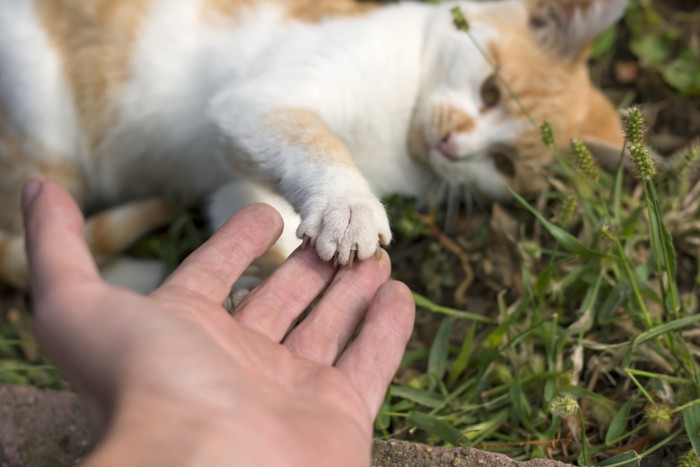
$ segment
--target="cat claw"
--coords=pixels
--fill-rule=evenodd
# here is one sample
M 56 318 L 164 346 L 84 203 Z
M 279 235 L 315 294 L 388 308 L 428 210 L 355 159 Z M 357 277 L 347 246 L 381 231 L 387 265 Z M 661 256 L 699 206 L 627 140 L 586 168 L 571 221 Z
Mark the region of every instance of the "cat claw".
M 383 257 L 383 253 L 384 251 L 380 244 L 377 248 L 377 249 L 374 254 L 374 258 L 378 261 L 380 261 Z
M 348 269 L 352 269 L 354 262 L 357 258 L 357 247 L 355 246 L 350 252 L 349 257 L 347 262 L 344 266 L 348 268 Z M 378 261 L 382 259 L 384 250 L 379 244 L 374 254 L 374 258 Z M 333 258 L 333 263 L 334 267 L 341 265 L 341 262 L 337 253 Z
M 311 237 L 305 234 L 304 233 L 302 240 L 301 246 L 301 250 L 305 250 L 309 249 L 312 245 L 313 242 Z
M 350 251 L 349 259 L 347 264 L 347 268 L 350 269 L 352 269 L 353 263 L 356 256 L 356 249 L 354 249 Z

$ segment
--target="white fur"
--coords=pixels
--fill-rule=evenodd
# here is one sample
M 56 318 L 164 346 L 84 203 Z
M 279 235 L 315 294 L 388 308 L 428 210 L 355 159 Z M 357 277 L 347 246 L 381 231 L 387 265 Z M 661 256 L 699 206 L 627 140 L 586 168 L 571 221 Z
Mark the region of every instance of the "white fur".
M 104 280 L 113 285 L 119 286 L 143 293 L 148 293 L 155 289 L 160 283 L 164 276 L 165 269 L 164 265 L 161 261 L 155 260 L 138 259 L 125 256 L 121 256 L 114 259 L 101 267 L 100 271 Z
M 427 184 L 426 170 L 406 155 L 406 137 L 413 107 L 420 84 L 423 37 L 427 8 L 417 5 L 403 5 L 381 11 L 362 20 L 339 20 L 313 26 L 296 24 L 275 28 L 274 44 L 284 43 L 286 47 L 270 49 L 256 64 L 253 76 L 232 84 L 212 102 L 210 114 L 228 140 L 233 142 L 237 150 L 234 166 L 247 156 L 246 164 L 254 164 L 259 178 L 275 183 L 303 219 L 297 231 L 298 238 L 306 235 L 314 239 L 320 256 L 325 259 L 335 258 L 347 262 L 353 249 L 361 260 L 373 255 L 380 239 L 387 243 L 392 236 L 383 208 L 376 197 L 399 191 L 421 195 Z M 364 176 L 351 167 L 320 164 L 323 155 L 309 156 L 303 148 L 286 147 L 265 129 L 264 116 L 278 108 L 311 108 L 332 132 L 348 146 L 355 162 Z M 365 53 L 374 44 L 382 44 L 383 51 L 379 54 Z M 402 19 L 387 28 L 389 14 Z M 291 84 L 280 87 L 280 79 Z
M 75 110 L 72 104 L 71 95 L 64 79 L 60 60 L 56 55 L 46 33 L 40 25 L 32 2 L 25 0 L 1 0 L 0 5 L 0 99 L 7 107 L 6 111 L 14 124 L 26 134 L 32 134 L 34 142 L 40 146 L 27 152 L 48 162 L 59 156 L 79 157 L 82 152 L 77 141 L 78 128 Z
M 339 18 L 312 25 L 288 19 L 276 3 L 259 2 L 231 21 L 203 22 L 200 0 L 157 0 L 140 30 L 130 68 L 130 78 L 118 102 L 119 120 L 96 155 L 84 162 L 83 170 L 91 184 L 93 201 L 112 202 L 154 194 L 168 194 L 187 203 L 197 202 L 234 179 L 230 168 L 241 168 L 280 193 L 301 216 L 297 236 L 312 235 L 322 258 L 337 257 L 344 263 L 355 249 L 359 258 L 371 256 L 380 240 L 390 240 L 389 222 L 378 198 L 395 192 L 422 197 L 437 177 L 445 180 L 452 187 L 492 197 L 502 196 L 504 180 L 488 156 L 489 148 L 512 140 L 522 129 L 500 110 L 480 114 L 480 85 L 492 70 L 471 39 L 453 27 L 449 8 L 458 4 L 466 14 L 512 15 L 526 21 L 523 0 L 487 3 L 451 2 L 435 6 L 411 3 L 388 6 L 356 18 Z M 77 153 L 74 116 L 57 61 L 26 0 L 1 0 L 0 5 L 0 98 L 9 103 L 12 116 L 42 144 L 69 157 Z M 324 154 L 310 154 L 307 148 L 289 147 L 265 122 L 265 116 L 277 110 L 298 107 L 314 112 L 350 151 L 345 164 L 323 163 Z M 427 161 L 418 161 L 409 155 L 407 137 L 413 121 L 429 122 L 435 104 L 449 102 L 478 121 L 474 132 L 456 137 L 460 160 L 447 162 L 435 149 L 442 136 L 427 131 L 422 136 L 431 151 Z M 211 212 L 215 226 L 245 201 L 261 195 L 256 188 L 241 196 L 244 185 L 215 194 Z M 483 24 L 472 24 L 471 35 L 482 44 L 497 37 L 498 32 Z M 287 230 L 282 247 L 288 252 L 297 244 Z M 576 32 L 586 31 L 586 22 L 577 17 L 573 21 Z

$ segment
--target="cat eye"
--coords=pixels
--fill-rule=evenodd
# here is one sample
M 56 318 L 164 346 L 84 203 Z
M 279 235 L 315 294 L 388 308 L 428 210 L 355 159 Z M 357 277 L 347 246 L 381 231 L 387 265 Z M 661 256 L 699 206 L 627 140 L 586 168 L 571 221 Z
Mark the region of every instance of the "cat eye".
M 497 171 L 503 175 L 509 178 L 513 178 L 515 175 L 515 167 L 513 162 L 509 154 L 505 150 L 497 149 L 490 152 L 489 154 L 493 161 Z
M 496 74 L 492 74 L 483 82 L 480 91 L 481 98 L 483 103 L 486 108 L 493 108 L 500 102 L 501 98 L 501 93 L 500 89 L 498 85 L 498 79 Z

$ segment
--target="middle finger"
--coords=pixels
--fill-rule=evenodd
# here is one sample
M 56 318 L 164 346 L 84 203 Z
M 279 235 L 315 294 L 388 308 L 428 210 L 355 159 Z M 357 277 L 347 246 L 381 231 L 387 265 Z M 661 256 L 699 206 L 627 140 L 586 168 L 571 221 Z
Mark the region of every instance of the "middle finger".
M 233 311 L 233 315 L 238 322 L 244 326 L 259 332 L 277 342 L 281 341 L 291 325 L 323 290 L 334 276 L 336 269 L 327 262 L 322 261 L 313 249 L 296 251 L 266 280 L 246 296 L 242 303 Z
M 358 326 L 378 289 L 389 278 L 391 266 L 389 257 L 385 252 L 378 261 L 372 258 L 356 264 L 352 269 L 344 268 L 338 273 L 321 300 L 300 325 L 293 330 L 285 340 L 284 344 L 296 354 L 320 364 L 332 364 L 340 353 Z

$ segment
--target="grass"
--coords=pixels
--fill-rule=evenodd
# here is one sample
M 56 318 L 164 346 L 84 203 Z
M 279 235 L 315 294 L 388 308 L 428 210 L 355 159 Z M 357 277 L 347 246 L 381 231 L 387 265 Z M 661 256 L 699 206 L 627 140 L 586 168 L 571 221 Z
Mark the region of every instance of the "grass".
M 503 237 L 518 259 L 508 266 L 519 268 L 519 292 L 495 294 L 493 307 L 476 311 L 444 307 L 416 294 L 424 325 L 428 313 L 437 324 L 431 342 L 414 341 L 376 423 L 377 432 L 386 438 L 400 436 L 432 444 L 468 446 L 503 452 L 517 459 L 547 457 L 589 465 L 612 459 L 625 465 L 639 465 L 639 460 L 655 453 L 673 457 L 700 447 L 700 369 L 698 365 L 700 324 L 696 301 L 698 282 L 696 276 L 677 282 L 678 258 L 698 262 L 697 246 L 677 254 L 674 238 L 664 221 L 683 212 L 692 186 L 687 170 L 671 169 L 654 177 L 625 178 L 622 170 L 595 178 L 584 162 L 577 167 L 563 155 L 553 170 L 552 189 L 541 197 L 542 210 L 513 193 L 519 206 L 512 210 L 532 215 L 530 227 Z M 444 234 L 435 235 L 434 221 L 414 215 L 413 233 L 420 231 L 438 245 L 445 245 Z M 475 254 L 463 240 L 455 239 L 450 244 L 465 244 L 462 255 Z M 630 114 L 637 119 L 642 114 L 634 109 Z M 683 274 L 698 270 L 695 264 Z M 684 214 L 694 218 L 696 210 Z M 687 152 L 698 155 L 695 147 Z
M 514 204 L 462 217 L 456 235 L 442 231 L 440 213 L 422 214 L 411 200 L 396 197 L 388 204 L 398 238 L 392 250 L 395 274 L 412 286 L 418 307 L 416 331 L 374 426 L 377 437 L 407 439 L 437 445 L 467 446 L 502 452 L 518 460 L 545 457 L 583 464 L 631 466 L 663 458 L 685 466 L 700 466 L 700 317 L 698 310 L 700 243 L 700 188 L 694 168 L 700 149 L 690 146 L 674 155 L 658 174 L 645 176 L 591 171 L 584 149 L 578 148 L 578 161 L 561 153 L 551 170 L 550 187 L 534 201 L 514 196 Z M 693 96 L 697 89 L 693 74 L 698 65 L 681 45 L 679 28 L 662 21 L 650 1 L 633 2 L 626 19 L 628 42 L 636 60 L 656 71 L 662 83 L 681 96 Z M 0 315 L 0 381 L 54 388 L 67 387 L 55 369 L 45 361 L 32 336 L 28 304 L 22 294 L 11 294 Z M 201 231 L 186 216 L 166 234 L 148 239 L 140 248 L 155 251 L 171 264 L 201 241 Z M 628 131 L 632 150 L 644 156 L 650 124 Z M 616 30 L 611 30 L 595 45 L 594 54 L 608 65 Z
M 690 146 L 673 157 L 666 170 L 657 175 L 647 145 L 647 127 L 638 107 L 627 112 L 627 149 L 619 156 L 633 159 L 637 177 L 625 176 L 622 167 L 614 174 L 601 173 L 581 142 L 572 142 L 573 160 L 560 153 L 551 175 L 551 188 L 536 201 L 537 208 L 513 192 L 517 205 L 497 221 L 486 219 L 491 245 L 471 241 L 468 233 L 452 239 L 436 227 L 441 220 L 414 214 L 402 200 L 398 207 L 399 226 L 407 237 L 430 244 L 434 255 L 454 255 L 472 286 L 475 266 L 508 249 L 500 279 L 508 276 L 508 269 L 520 270 L 491 289 L 493 303 L 477 310 L 451 309 L 417 294 L 421 322 L 435 321 L 431 339 L 415 338 L 376 422 L 377 433 L 387 438 L 399 436 L 428 443 L 475 447 L 503 452 L 517 459 L 547 457 L 588 465 L 640 465 L 640 460 L 656 455 L 686 465 L 699 465 L 700 429 L 700 317 L 697 313 L 699 243 L 694 229 L 700 186 L 693 180 L 699 146 Z M 437 291 L 455 286 L 460 280 L 448 276 L 442 289 L 433 277 L 443 274 L 438 268 L 416 279 L 429 294 L 443 299 Z M 648 20 L 652 12 L 648 1 L 631 6 L 628 21 Z M 468 33 L 468 22 L 457 14 L 455 23 Z M 465 303 L 466 290 L 454 294 L 453 302 Z M 632 38 L 632 48 L 639 50 L 640 36 Z M 662 68 L 661 57 L 650 66 Z M 551 127 L 543 126 L 543 135 L 551 133 Z M 611 42 L 608 33 L 600 42 Z M 522 213 L 531 214 L 529 224 Z M 692 92 L 689 86 L 677 91 Z M 660 68 L 665 80 L 670 75 Z M 469 256 L 481 258 L 464 262 Z

